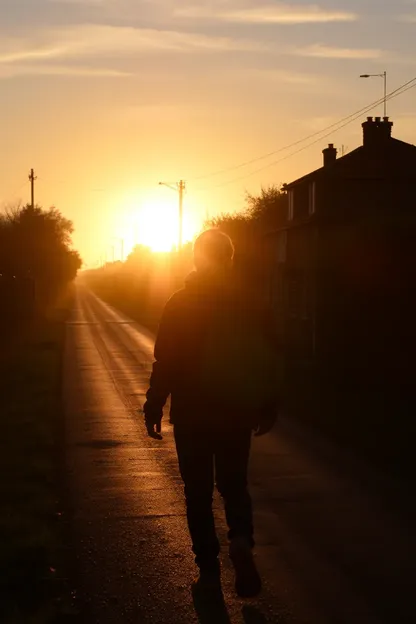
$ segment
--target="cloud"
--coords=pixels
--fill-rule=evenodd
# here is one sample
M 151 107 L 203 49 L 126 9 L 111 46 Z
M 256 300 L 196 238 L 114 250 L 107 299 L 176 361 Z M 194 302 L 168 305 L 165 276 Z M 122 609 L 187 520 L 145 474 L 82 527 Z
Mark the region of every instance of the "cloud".
M 181 17 L 193 19 L 211 19 L 228 22 L 252 24 L 280 24 L 285 25 L 306 24 L 336 22 L 350 22 L 355 21 L 359 18 L 356 13 L 350 11 L 325 9 L 315 4 L 309 5 L 295 5 L 283 3 L 279 3 L 274 5 L 267 5 L 250 8 L 231 9 L 223 8 L 219 6 L 215 9 L 206 7 L 192 6 L 180 8 L 175 10 L 175 15 Z
M 72 66 L 50 65 L 30 65 L 20 64 L 4 65 L 0 64 L 0 80 L 28 76 L 64 76 L 71 77 L 124 78 L 130 76 L 128 72 L 106 69 L 84 67 Z
M 400 15 L 398 18 L 399 21 L 409 23 L 411 24 L 416 23 L 416 14 L 408 14 L 404 15 Z
M 203 34 L 187 33 L 174 31 L 100 25 L 81 25 L 58 30 L 48 31 L 41 37 L 31 41 L 21 39 L 5 41 L 0 49 L 0 64 L 11 64 L 17 62 L 32 62 L 42 60 L 47 60 L 93 57 L 97 58 L 111 54 L 112 59 L 143 53 L 174 52 L 179 53 L 202 52 L 245 51 L 264 51 L 269 48 L 263 43 L 225 37 L 211 37 Z
M 258 77 L 263 78 L 269 81 L 276 81 L 281 83 L 285 83 L 289 85 L 306 86 L 316 85 L 316 84 L 321 82 L 321 78 L 310 73 L 302 73 L 294 71 L 278 69 L 267 69 L 261 70 L 255 69 L 251 72 Z
M 374 59 L 374 60 L 382 58 L 384 54 L 382 50 L 378 49 L 363 48 L 359 49 L 355 48 L 341 48 L 328 46 L 320 44 L 317 44 L 294 50 L 294 54 L 301 56 L 316 58 L 339 59 L 348 59 L 352 60 L 365 59 L 369 60 Z
M 69 5 L 73 4 L 78 5 L 101 5 L 106 4 L 106 0 L 48 0 L 49 3 L 54 4 L 61 4 L 63 5 L 67 4 Z
M 23 49 L 19 50 L 0 53 L 0 64 L 11 64 L 23 61 L 34 61 L 39 60 L 52 59 L 61 55 L 66 51 L 62 48 L 56 47 L 44 48 Z

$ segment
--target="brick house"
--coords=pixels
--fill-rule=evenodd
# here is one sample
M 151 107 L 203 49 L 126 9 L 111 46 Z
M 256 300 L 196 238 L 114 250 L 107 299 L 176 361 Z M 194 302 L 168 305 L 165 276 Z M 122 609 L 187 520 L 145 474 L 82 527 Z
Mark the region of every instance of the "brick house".
M 363 125 L 363 145 L 343 157 L 337 158 L 337 151 L 332 143 L 323 152 L 323 167 L 284 186 L 288 196 L 288 213 L 285 225 L 268 235 L 267 247 L 273 258 L 273 273 L 271 283 L 271 294 L 278 331 L 288 353 L 305 359 L 325 361 L 331 365 L 356 361 L 358 352 L 363 371 L 387 353 L 391 362 L 397 356 L 398 344 L 408 343 L 414 321 L 414 314 L 416 262 L 414 249 L 416 244 L 416 147 L 392 137 L 393 123 L 387 118 L 367 118 Z

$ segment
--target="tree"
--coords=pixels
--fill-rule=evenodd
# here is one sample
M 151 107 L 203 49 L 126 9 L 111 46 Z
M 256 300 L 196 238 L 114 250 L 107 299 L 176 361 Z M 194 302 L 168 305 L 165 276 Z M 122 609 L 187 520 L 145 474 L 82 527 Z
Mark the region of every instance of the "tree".
M 45 302 L 55 295 L 66 284 L 75 278 L 82 264 L 79 254 L 71 248 L 73 228 L 72 222 L 64 217 L 55 207 L 45 211 L 38 207 L 33 208 L 28 206 L 8 209 L 0 218 L 0 273 L 4 276 L 10 276 L 14 279 L 29 280 L 34 281 L 38 299 Z
M 242 276 L 244 280 L 252 284 L 259 280 L 263 279 L 268 268 L 265 252 L 265 236 L 270 232 L 284 226 L 287 216 L 287 195 L 280 187 L 272 186 L 267 189 L 262 188 L 260 195 L 256 196 L 250 194 L 246 194 L 246 207 L 241 213 L 225 213 L 213 219 L 208 223 L 212 227 L 217 227 L 229 235 L 235 244 L 235 263 L 236 269 Z

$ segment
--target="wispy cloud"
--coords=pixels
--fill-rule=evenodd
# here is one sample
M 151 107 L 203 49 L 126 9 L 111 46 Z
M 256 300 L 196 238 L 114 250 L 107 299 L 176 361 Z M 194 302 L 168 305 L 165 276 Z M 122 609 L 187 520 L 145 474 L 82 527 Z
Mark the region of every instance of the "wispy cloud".
M 248 51 L 264 51 L 268 47 L 263 43 L 225 37 L 211 37 L 207 35 L 173 31 L 99 25 L 79 25 L 81 26 L 46 32 L 42 37 L 32 41 L 18 39 L 4 42 L 0 47 L 0 63 L 7 64 L 18 62 L 35 62 L 40 60 L 67 59 L 76 57 L 81 58 L 93 57 L 98 58 L 111 54 L 113 59 L 142 53 L 173 52 L 179 53 L 200 52 L 220 52 L 233 50 Z
M 363 59 L 376 60 L 381 58 L 385 55 L 382 50 L 378 49 L 363 48 L 359 49 L 355 48 L 349 48 L 333 47 L 320 44 L 316 44 L 307 47 L 299 48 L 294 50 L 294 54 L 296 55 L 315 58 L 340 59 L 348 59 L 352 60 Z
M 107 0 L 48 0 L 49 3 L 54 4 L 61 4 L 66 5 L 64 4 L 87 5 L 101 5 L 106 4 Z
M 23 49 L 14 51 L 8 51 L 0 52 L 0 64 L 9 64 L 18 63 L 24 61 L 34 61 L 52 59 L 64 54 L 66 49 L 59 47 L 32 48 L 32 49 L 24 47 Z
M 275 81 L 280 83 L 284 83 L 288 85 L 301 86 L 308 86 L 315 85 L 322 82 L 321 77 L 315 75 L 310 73 L 302 73 L 293 71 L 278 69 L 267 69 L 261 70 L 255 69 L 251 71 L 251 75 L 255 75 L 260 78 L 263 78 L 269 81 Z
M 416 13 L 414 14 L 408 14 L 400 15 L 398 18 L 399 21 L 414 24 L 412 23 L 416 23 Z
M 358 19 L 358 15 L 350 11 L 323 8 L 316 4 L 306 5 L 299 5 L 283 3 L 259 6 L 255 7 L 230 9 L 224 3 L 213 8 L 194 6 L 179 8 L 175 10 L 175 15 L 192 19 L 213 19 L 228 22 L 254 24 L 285 24 L 289 25 L 313 23 L 344 22 L 351 22 Z
M 124 78 L 132 75 L 126 72 L 115 70 L 74 66 L 56 65 L 29 65 L 17 63 L 18 64 L 6 65 L 0 64 L 0 80 L 28 76 L 60 76 L 75 77 L 118 78 Z

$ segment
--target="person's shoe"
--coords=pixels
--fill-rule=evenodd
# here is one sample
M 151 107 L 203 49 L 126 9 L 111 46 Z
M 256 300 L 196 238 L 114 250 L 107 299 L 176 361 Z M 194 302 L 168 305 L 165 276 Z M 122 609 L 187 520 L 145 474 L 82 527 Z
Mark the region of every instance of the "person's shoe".
M 235 587 L 237 595 L 242 598 L 254 598 L 261 592 L 262 586 L 261 579 L 256 567 L 251 546 L 246 538 L 237 537 L 231 540 L 229 550 L 229 554 L 235 570 Z
M 218 564 L 207 568 L 200 568 L 199 576 L 196 578 L 192 584 L 192 589 L 194 592 L 206 594 L 218 594 L 222 592 L 221 585 L 221 572 L 219 562 Z

